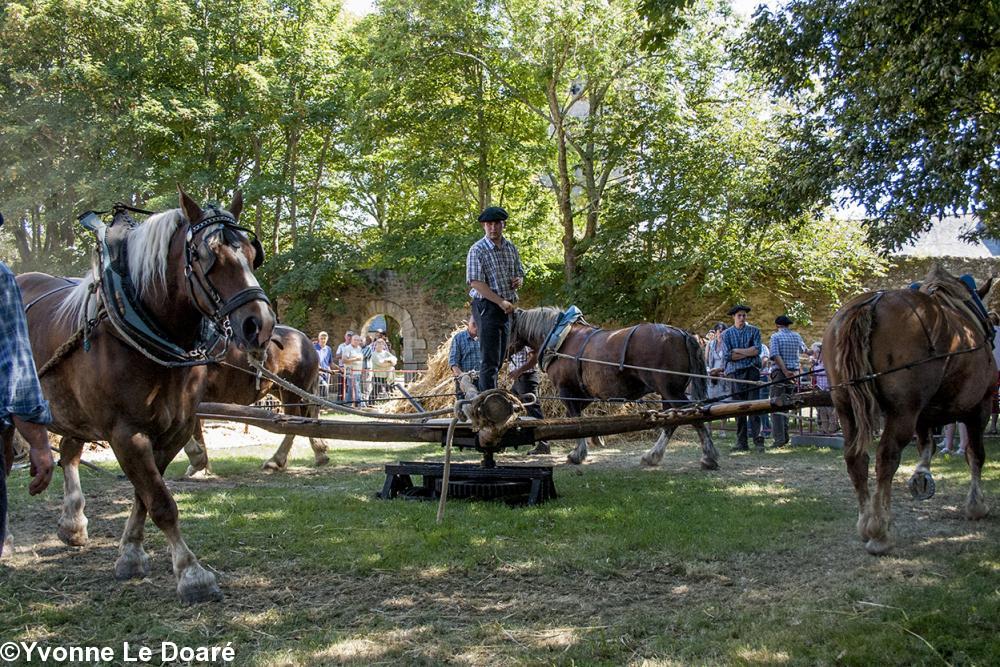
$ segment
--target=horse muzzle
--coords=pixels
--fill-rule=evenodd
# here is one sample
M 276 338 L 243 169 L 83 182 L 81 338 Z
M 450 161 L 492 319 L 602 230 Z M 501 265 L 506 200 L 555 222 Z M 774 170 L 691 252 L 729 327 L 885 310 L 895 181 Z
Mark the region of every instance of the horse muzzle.
M 254 300 L 239 307 L 229 316 L 235 342 L 239 348 L 249 353 L 262 352 L 267 349 L 276 321 L 274 314 L 268 303 L 262 300 Z

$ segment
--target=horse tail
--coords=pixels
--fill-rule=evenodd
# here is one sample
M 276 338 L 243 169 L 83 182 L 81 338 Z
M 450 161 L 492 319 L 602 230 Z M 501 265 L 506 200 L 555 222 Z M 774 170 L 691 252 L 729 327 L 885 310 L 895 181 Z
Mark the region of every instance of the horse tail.
M 689 333 L 685 332 L 685 341 L 688 354 L 689 368 L 688 372 L 697 375 L 690 379 L 689 386 L 690 396 L 693 401 L 698 402 L 704 401 L 707 397 L 707 384 L 704 376 L 706 365 L 704 359 L 704 353 L 696 338 Z
M 841 385 L 833 390 L 842 392 L 848 396 L 850 410 L 847 419 L 854 423 L 853 436 L 845 445 L 848 455 L 859 456 L 872 440 L 878 425 L 879 408 L 871 376 L 874 372 L 871 360 L 871 335 L 876 301 L 870 300 L 853 307 L 840 322 L 833 358 L 838 370 L 838 379 Z

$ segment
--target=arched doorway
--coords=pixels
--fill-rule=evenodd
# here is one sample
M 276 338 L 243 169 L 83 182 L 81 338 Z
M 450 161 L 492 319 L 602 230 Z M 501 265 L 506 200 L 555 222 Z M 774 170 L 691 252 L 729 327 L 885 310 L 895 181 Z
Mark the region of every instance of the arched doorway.
M 421 369 L 425 367 L 427 362 L 427 347 L 426 340 L 419 334 L 407 309 L 392 301 L 378 299 L 368 302 L 365 308 L 366 319 L 361 329 L 363 333 L 375 328 L 374 324 L 380 316 L 385 319 L 388 337 L 393 344 L 401 363 L 396 367 L 406 370 Z M 398 341 L 399 348 L 395 347 Z

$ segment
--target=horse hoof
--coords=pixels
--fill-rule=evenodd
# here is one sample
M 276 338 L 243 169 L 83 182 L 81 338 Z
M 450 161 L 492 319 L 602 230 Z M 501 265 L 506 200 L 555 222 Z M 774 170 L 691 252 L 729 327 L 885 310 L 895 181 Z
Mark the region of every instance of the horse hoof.
M 279 464 L 276 460 L 270 459 L 263 463 L 262 468 L 265 471 L 271 472 L 282 471 L 285 469 L 286 464 Z
M 928 472 L 915 473 L 908 481 L 908 487 L 914 500 L 927 500 L 935 495 L 936 485 L 932 475 Z
M 642 456 L 640 460 L 641 464 L 645 466 L 652 467 L 657 466 L 659 462 L 657 461 L 654 462 L 648 453 Z
M 140 548 L 127 548 L 115 562 L 114 575 L 115 579 L 119 581 L 125 581 L 135 579 L 143 579 L 149 576 L 150 570 L 150 560 L 148 555 Z
M 965 515 L 968 520 L 979 520 L 985 518 L 989 512 L 988 506 L 984 503 L 978 503 L 978 504 L 966 506 Z
M 578 465 L 582 462 L 580 458 L 576 455 L 574 453 L 570 453 L 567 457 L 567 462 L 574 465 Z
M 719 465 L 717 461 L 713 459 L 702 458 L 700 462 L 701 468 L 704 470 L 719 470 Z
M 60 521 L 57 528 L 57 535 L 62 542 L 68 546 L 79 547 L 85 546 L 89 539 L 86 518 L 82 523 L 78 524 Z
M 892 547 L 891 541 L 887 539 L 885 540 L 879 540 L 871 537 L 865 545 L 866 550 L 869 554 L 879 556 L 889 553 Z
M 322 456 L 317 456 L 315 463 L 316 467 L 323 467 L 329 465 L 330 461 L 329 457 L 325 454 L 321 455 Z
M 190 605 L 205 602 L 221 601 L 224 596 L 217 584 L 215 576 L 205 570 L 200 565 L 194 564 L 184 570 L 177 587 L 178 594 L 183 604 Z

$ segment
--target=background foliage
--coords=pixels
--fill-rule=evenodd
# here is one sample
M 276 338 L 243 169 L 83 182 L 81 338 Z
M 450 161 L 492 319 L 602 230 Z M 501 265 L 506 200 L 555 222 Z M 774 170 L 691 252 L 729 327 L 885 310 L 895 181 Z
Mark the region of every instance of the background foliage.
M 802 310 L 803 293 L 841 296 L 882 265 L 877 250 L 913 236 L 940 213 L 976 211 L 992 226 L 997 150 L 995 3 L 921 4 L 904 10 L 883 1 L 794 0 L 777 12 L 760 11 L 749 26 L 723 0 L 543 0 L 385 0 L 363 19 L 346 15 L 335 0 L 295 0 L 277 5 L 259 0 L 92 0 L 21 0 L 0 4 L 0 85 L 5 103 L 0 110 L 0 199 L 9 222 L 0 238 L 0 254 L 18 270 L 82 271 L 87 250 L 73 222 L 77 213 L 121 200 L 151 208 L 172 206 L 178 183 L 198 197 L 226 202 L 238 187 L 247 195 L 246 222 L 255 227 L 270 252 L 264 281 L 293 313 L 363 280 L 366 270 L 394 269 L 433 287 L 441 300 L 455 306 L 465 299 L 463 263 L 466 249 L 480 233 L 474 217 L 486 205 L 502 205 L 513 213 L 508 230 L 528 264 L 528 301 L 577 304 L 603 320 L 670 319 L 676 304 L 696 299 L 719 305 L 761 286 L 780 296 L 787 308 Z M 826 207 L 838 199 L 853 199 L 870 213 L 867 223 L 837 222 Z

